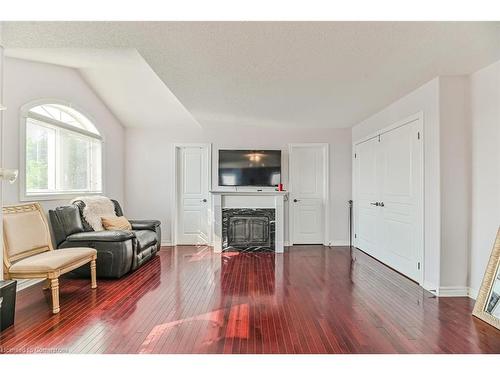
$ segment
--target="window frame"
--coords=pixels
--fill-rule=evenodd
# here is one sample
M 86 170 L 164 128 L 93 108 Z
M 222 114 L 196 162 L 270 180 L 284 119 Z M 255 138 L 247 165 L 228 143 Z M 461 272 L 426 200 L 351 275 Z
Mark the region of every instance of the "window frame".
M 84 116 L 95 126 L 98 132 L 96 121 L 84 111 L 71 103 L 55 99 L 42 99 L 29 102 L 21 107 L 20 116 L 20 134 L 19 138 L 20 144 L 19 165 L 20 163 L 19 184 L 19 200 L 24 201 L 43 200 L 47 201 L 54 200 L 70 199 L 82 195 L 103 195 L 105 191 L 106 187 L 105 175 L 104 171 L 105 165 L 105 141 L 102 135 L 91 132 L 39 114 L 30 110 L 36 106 L 53 104 L 65 106 L 77 111 Z M 100 191 L 90 191 L 86 190 L 31 193 L 27 193 L 26 178 L 26 140 L 28 123 L 28 119 L 32 119 L 46 123 L 52 126 L 56 127 L 88 137 L 98 140 L 101 144 L 101 187 Z

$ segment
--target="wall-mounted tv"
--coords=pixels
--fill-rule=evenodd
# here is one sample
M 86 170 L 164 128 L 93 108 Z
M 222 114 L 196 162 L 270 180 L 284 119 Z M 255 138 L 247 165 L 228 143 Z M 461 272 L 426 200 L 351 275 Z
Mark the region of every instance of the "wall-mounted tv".
M 281 150 L 219 150 L 218 168 L 219 182 L 219 186 L 260 186 L 264 187 L 277 186 L 281 181 Z

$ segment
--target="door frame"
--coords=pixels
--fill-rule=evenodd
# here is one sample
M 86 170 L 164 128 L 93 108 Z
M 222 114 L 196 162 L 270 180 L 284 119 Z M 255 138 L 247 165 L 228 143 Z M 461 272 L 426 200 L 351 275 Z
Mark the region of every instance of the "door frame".
M 183 148 L 192 147 L 207 147 L 207 166 L 208 170 L 207 191 L 210 192 L 212 184 L 212 143 L 174 143 L 172 148 L 173 172 L 172 206 L 171 227 L 171 238 L 172 246 L 177 246 L 177 234 L 179 217 L 178 192 L 179 171 L 178 166 L 178 151 Z M 210 210 L 212 198 L 210 193 L 208 194 L 207 201 L 207 217 L 211 220 Z M 208 226 L 208 246 L 212 245 L 211 223 L 209 221 Z
M 323 246 L 332 246 L 332 241 L 330 237 L 330 216 L 331 212 L 330 205 L 330 146 L 328 143 L 292 143 L 288 145 L 288 184 L 289 192 L 292 192 L 293 187 L 292 166 L 292 159 L 291 157 L 293 148 L 308 147 L 316 147 L 321 148 L 324 160 L 323 173 L 323 199 L 324 211 Z M 293 222 L 294 218 L 294 212 L 293 205 L 288 204 L 288 243 L 290 246 L 294 245 L 294 226 Z
M 418 211 L 420 226 L 420 247 L 418 252 L 421 266 L 418 274 L 420 279 L 416 280 L 420 285 L 424 285 L 425 255 L 425 218 L 424 214 L 425 198 L 424 184 L 425 180 L 424 145 L 425 141 L 424 126 L 424 112 L 420 111 L 414 114 L 395 122 L 388 126 L 378 130 L 352 143 L 352 186 L 353 208 L 353 246 L 357 248 L 357 240 L 356 236 L 358 207 L 357 206 L 357 198 L 356 194 L 357 188 L 356 178 L 357 174 L 356 146 L 360 144 L 380 136 L 391 131 L 416 121 L 419 122 L 418 127 L 420 134 L 420 175 L 421 173 L 420 186 L 419 207 Z

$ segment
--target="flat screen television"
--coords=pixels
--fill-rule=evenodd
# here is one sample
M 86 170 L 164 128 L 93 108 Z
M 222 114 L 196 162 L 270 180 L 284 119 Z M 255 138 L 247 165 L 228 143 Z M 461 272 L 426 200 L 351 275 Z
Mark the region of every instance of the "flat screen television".
M 281 181 L 281 150 L 219 150 L 219 165 L 218 169 L 219 181 L 219 186 L 257 186 L 266 187 L 277 186 Z

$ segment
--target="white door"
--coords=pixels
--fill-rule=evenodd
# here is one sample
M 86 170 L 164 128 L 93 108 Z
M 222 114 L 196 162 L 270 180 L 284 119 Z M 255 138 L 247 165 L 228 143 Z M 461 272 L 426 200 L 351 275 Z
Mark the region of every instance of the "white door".
M 380 198 L 382 205 L 379 209 L 381 211 L 382 219 L 381 225 L 383 229 L 381 233 L 384 253 L 384 257 L 389 265 L 406 275 L 414 280 L 420 281 L 420 258 L 422 239 L 420 229 L 422 224 L 420 211 L 421 203 L 422 181 L 421 147 L 418 133 L 420 129 L 418 120 L 381 135 L 380 147 L 382 151 L 381 190 Z
M 379 218 L 380 212 L 378 205 L 380 190 L 380 180 L 378 170 L 378 163 L 381 159 L 378 157 L 379 149 L 378 137 L 362 143 L 356 146 L 355 157 L 355 175 L 357 191 L 356 192 L 355 213 L 357 220 L 355 220 L 356 228 L 355 230 L 357 247 L 367 252 L 374 257 L 381 257 L 379 245 L 381 241 L 380 238 Z
M 422 234 L 423 229 L 422 216 L 422 147 L 420 138 L 421 121 L 417 119 L 407 124 L 382 134 L 378 137 L 356 145 L 355 174 L 356 193 L 355 218 L 356 246 L 393 268 L 414 280 L 421 282 L 421 265 L 423 249 Z
M 325 185 L 326 145 L 290 145 L 290 188 L 289 205 L 291 221 L 291 240 L 292 244 L 324 244 L 325 216 Z
M 176 244 L 185 245 L 208 244 L 209 222 L 208 216 L 209 198 L 209 160 L 210 154 L 208 145 L 202 145 L 198 146 L 181 146 L 176 148 L 177 170 L 177 207 Z

